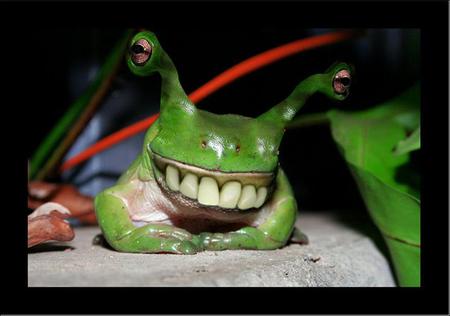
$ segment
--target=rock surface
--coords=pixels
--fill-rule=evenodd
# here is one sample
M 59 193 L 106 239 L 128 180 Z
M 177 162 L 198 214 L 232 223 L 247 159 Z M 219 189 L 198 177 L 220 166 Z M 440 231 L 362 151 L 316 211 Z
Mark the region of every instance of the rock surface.
M 333 213 L 302 213 L 299 217 L 298 227 L 309 237 L 309 245 L 292 244 L 274 251 L 260 251 L 240 250 L 216 252 L 205 252 L 190 256 L 163 254 L 136 254 L 120 253 L 92 243 L 93 239 L 100 231 L 98 227 L 91 228 L 83 227 L 75 229 L 76 238 L 71 242 L 63 244 L 42 245 L 35 249 L 30 250 L 28 257 L 28 286 L 35 286 L 215 286 L 348 286 L 395 286 L 395 282 L 388 262 L 372 240 L 364 234 L 339 221 Z

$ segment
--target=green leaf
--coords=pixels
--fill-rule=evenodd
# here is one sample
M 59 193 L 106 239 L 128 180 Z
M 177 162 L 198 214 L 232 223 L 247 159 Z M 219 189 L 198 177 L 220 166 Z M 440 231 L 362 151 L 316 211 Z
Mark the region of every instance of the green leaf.
M 405 139 L 400 141 L 397 145 L 394 151 L 395 154 L 399 155 L 407 153 L 415 150 L 420 149 L 420 125 L 410 136 Z
M 357 112 L 346 112 L 333 110 L 328 113 L 331 123 L 332 134 L 342 154 L 347 162 L 370 214 L 375 223 L 382 233 L 390 251 L 398 279 L 401 286 L 420 286 L 420 201 L 411 184 L 400 180 L 399 173 L 409 166 L 410 158 L 409 151 L 400 152 L 394 155 L 394 148 L 407 137 L 407 133 L 418 126 L 420 119 L 420 90 L 418 84 L 398 97 L 368 110 Z

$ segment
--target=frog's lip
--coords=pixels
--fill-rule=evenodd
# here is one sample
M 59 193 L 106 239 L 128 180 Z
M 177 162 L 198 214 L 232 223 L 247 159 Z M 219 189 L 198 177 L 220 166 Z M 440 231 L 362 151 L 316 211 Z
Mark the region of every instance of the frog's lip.
M 204 208 L 209 207 L 224 211 L 248 211 L 260 208 L 269 198 L 273 190 L 276 172 L 224 172 L 202 168 L 188 164 L 162 156 L 151 151 L 152 163 L 157 181 L 161 188 L 170 193 L 169 196 L 174 197 L 178 200 L 183 200 L 190 205 Z M 239 200 L 234 202 L 230 201 L 227 203 L 225 198 L 221 198 L 227 194 L 223 191 L 224 185 L 233 182 L 233 185 L 226 185 L 229 188 L 234 185 L 234 189 L 229 189 L 229 196 L 231 200 Z M 186 187 L 183 183 L 187 174 L 190 174 L 191 180 L 194 179 L 190 186 L 191 189 L 186 191 Z M 200 192 L 206 190 L 209 192 L 205 202 L 205 194 Z M 202 187 L 207 184 L 202 182 L 206 182 L 212 183 L 212 189 L 210 186 Z M 168 175 L 168 172 L 172 172 L 176 176 Z M 248 200 L 247 204 L 240 200 Z M 167 181 L 168 176 L 172 179 Z M 204 181 L 204 178 L 209 178 Z

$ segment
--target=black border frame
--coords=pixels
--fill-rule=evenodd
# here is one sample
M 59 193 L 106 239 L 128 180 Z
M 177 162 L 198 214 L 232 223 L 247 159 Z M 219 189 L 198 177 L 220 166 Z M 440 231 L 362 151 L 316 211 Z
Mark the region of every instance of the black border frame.
M 27 185 L 27 158 L 22 147 L 26 142 L 26 130 L 20 143 L 16 137 L 8 137 L 7 143 L 12 161 L 8 162 L 7 186 L 15 189 L 6 197 L 15 203 L 3 211 L 8 217 L 3 245 L 3 270 L 8 280 L 2 283 L 6 293 L 2 305 L 2 313 L 81 313 L 86 312 L 109 313 L 171 313 L 220 314 L 233 313 L 246 314 L 354 313 L 448 314 L 448 92 L 448 2 L 363 2 L 250 2 L 204 2 L 170 2 L 166 3 L 142 2 L 114 3 L 56 2 L 1 3 L 1 12 L 6 16 L 1 21 L 4 30 L 26 34 L 27 28 L 59 26 L 100 27 L 107 25 L 138 26 L 150 18 L 154 24 L 161 23 L 176 27 L 188 17 L 189 23 L 223 23 L 225 27 L 244 27 L 262 19 L 288 26 L 293 23 L 307 27 L 349 27 L 353 28 L 380 27 L 412 27 L 421 29 L 422 91 L 422 172 L 422 287 L 416 288 L 215 288 L 27 288 L 26 222 L 22 212 L 16 211 L 25 208 Z M 13 115 L 19 116 L 22 110 L 12 107 Z M 10 51 L 6 49 L 6 60 L 11 60 Z M 142 15 L 142 12 L 155 12 L 159 14 Z M 173 12 L 175 5 L 181 9 Z M 18 160 L 16 154 L 23 153 Z M 3 44 L 12 42 L 3 40 Z

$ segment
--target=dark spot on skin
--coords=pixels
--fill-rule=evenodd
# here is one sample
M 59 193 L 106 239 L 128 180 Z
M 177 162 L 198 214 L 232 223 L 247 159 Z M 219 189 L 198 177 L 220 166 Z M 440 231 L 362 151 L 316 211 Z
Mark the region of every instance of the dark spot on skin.
M 201 146 L 204 150 L 206 147 L 206 141 L 202 141 L 201 144 Z
M 240 146 L 239 143 L 236 147 L 236 152 L 238 152 L 239 154 L 240 150 Z

